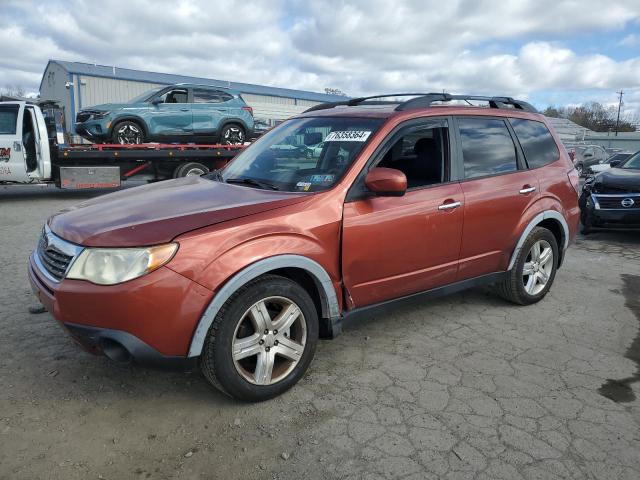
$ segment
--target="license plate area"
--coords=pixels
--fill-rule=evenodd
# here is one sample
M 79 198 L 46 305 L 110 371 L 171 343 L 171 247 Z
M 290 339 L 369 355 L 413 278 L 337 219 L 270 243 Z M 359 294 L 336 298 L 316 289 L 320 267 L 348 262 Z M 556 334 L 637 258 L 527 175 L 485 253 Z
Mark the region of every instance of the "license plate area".
M 86 167 L 60 167 L 60 187 L 63 189 L 83 189 L 106 188 L 117 188 L 121 186 L 120 167 L 114 166 L 101 166 L 92 167 L 88 166 Z

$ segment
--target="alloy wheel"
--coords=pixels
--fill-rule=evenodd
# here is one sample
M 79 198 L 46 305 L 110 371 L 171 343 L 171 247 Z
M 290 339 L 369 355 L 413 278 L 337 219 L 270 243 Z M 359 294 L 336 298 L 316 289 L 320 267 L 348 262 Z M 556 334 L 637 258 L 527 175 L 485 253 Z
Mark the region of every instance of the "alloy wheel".
M 224 135 L 223 140 L 224 144 L 240 144 L 244 143 L 244 133 L 240 128 L 236 127 L 229 127 L 224 131 Z
M 299 306 L 290 299 L 279 296 L 265 298 L 255 303 L 245 312 L 236 326 L 232 341 L 232 356 L 236 370 L 248 382 L 258 385 L 271 385 L 280 381 L 287 377 L 301 360 L 307 340 L 307 328 L 304 316 Z
M 117 139 L 120 144 L 140 144 L 142 139 L 142 132 L 136 125 L 129 123 L 126 124 L 121 126 L 117 131 Z
M 545 240 L 537 240 L 532 246 L 526 258 L 523 268 L 522 274 L 525 291 L 530 295 L 534 296 L 540 293 L 548 283 L 553 271 L 554 261 L 554 256 L 552 246 Z

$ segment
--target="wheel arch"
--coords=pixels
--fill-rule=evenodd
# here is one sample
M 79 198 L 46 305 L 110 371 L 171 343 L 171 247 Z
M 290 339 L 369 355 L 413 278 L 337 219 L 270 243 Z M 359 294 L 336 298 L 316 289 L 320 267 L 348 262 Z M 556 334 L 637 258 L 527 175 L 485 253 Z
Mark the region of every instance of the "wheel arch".
M 239 118 L 234 117 L 230 118 L 227 118 L 221 122 L 220 126 L 218 130 L 218 134 L 221 135 L 222 131 L 226 126 L 236 124 L 240 126 L 244 129 L 245 133 L 245 138 L 251 132 L 249 128 L 245 121 Z
M 236 290 L 252 280 L 268 273 L 281 275 L 298 282 L 312 296 L 322 318 L 328 319 L 327 324 L 332 326 L 332 320 L 340 317 L 339 305 L 335 289 L 328 273 L 320 264 L 310 258 L 299 255 L 283 254 L 262 259 L 246 267 L 231 277 L 214 296 L 202 315 L 192 337 L 189 349 L 188 357 L 195 357 L 200 355 L 209 329 L 220 309 L 229 298 Z
M 529 234 L 535 227 L 539 226 L 549 229 L 554 235 L 558 243 L 560 259 L 559 257 L 558 267 L 561 266 L 565 252 L 568 246 L 570 233 L 568 223 L 561 213 L 555 210 L 546 210 L 537 214 L 527 225 L 520 236 L 512 254 L 510 260 L 507 270 L 511 270 L 514 267 L 516 259 L 521 248 Z

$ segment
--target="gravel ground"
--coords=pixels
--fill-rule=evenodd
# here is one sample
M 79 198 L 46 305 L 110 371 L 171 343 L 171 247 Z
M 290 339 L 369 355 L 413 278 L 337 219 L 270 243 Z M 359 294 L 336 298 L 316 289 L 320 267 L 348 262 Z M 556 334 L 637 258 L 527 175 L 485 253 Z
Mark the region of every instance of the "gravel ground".
M 310 370 L 300 384 L 278 399 L 256 405 L 237 403 L 215 392 L 199 374 L 169 373 L 115 365 L 104 358 L 90 356 L 77 348 L 47 313 L 33 316 L 27 310 L 34 302 L 26 276 L 26 259 L 47 216 L 90 195 L 29 187 L 0 189 L 1 281 L 0 300 L 0 478 L 21 479 L 274 479 L 382 479 L 477 478 L 481 479 L 604 478 L 619 480 L 640 478 L 640 244 L 640 234 L 596 233 L 573 244 L 549 296 L 535 307 L 513 307 L 493 295 L 489 289 L 476 289 L 346 326 L 344 334 L 336 340 L 321 342 Z

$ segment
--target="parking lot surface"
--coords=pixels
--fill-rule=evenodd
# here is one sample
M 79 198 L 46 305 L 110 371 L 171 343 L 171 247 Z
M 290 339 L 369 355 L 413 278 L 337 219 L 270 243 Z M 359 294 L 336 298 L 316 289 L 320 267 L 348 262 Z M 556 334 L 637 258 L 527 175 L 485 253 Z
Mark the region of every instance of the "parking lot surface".
M 307 376 L 284 396 L 262 404 L 246 404 L 233 401 L 213 390 L 198 373 L 170 373 L 116 365 L 104 358 L 90 356 L 72 342 L 48 313 L 36 315 L 27 312 L 34 303 L 26 275 L 26 262 L 45 219 L 54 212 L 84 200 L 91 194 L 63 192 L 52 188 L 0 188 L 0 265 L 0 478 L 102 479 L 271 479 L 425 479 L 436 478 L 521 479 L 639 479 L 640 473 L 640 233 L 598 233 L 581 238 L 573 245 L 549 295 L 537 305 L 522 308 L 505 303 L 488 289 L 477 289 L 347 325 L 343 335 L 332 341 L 322 341 Z

